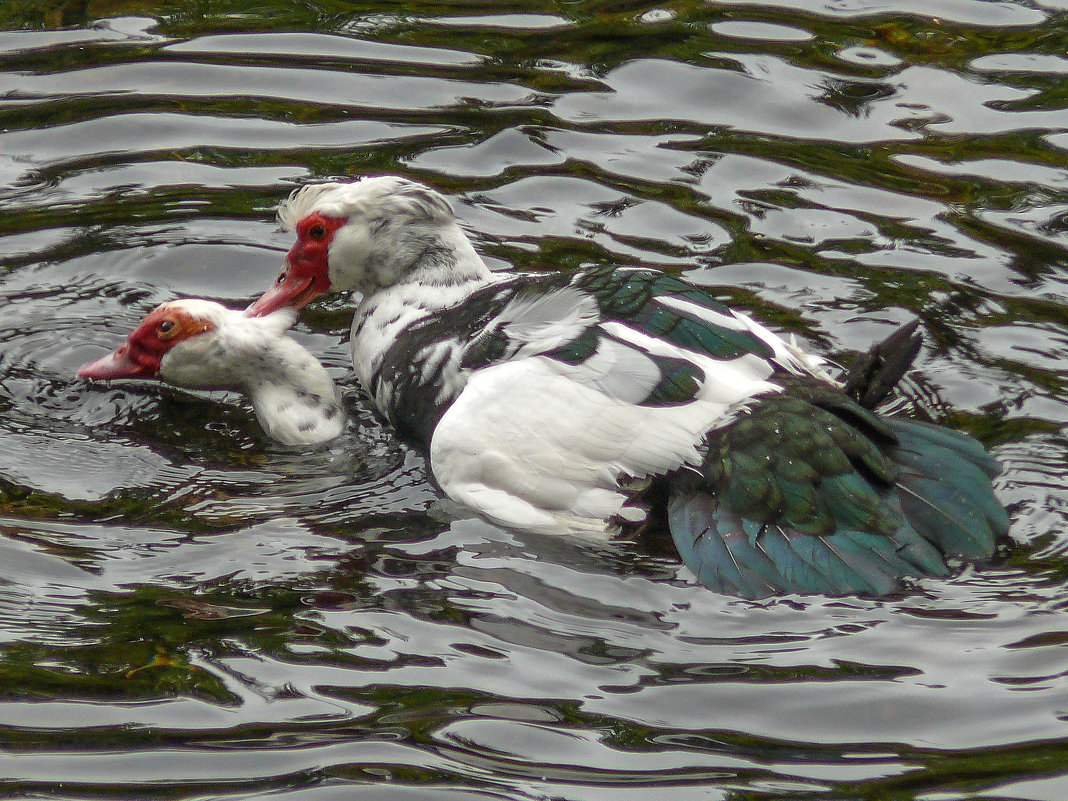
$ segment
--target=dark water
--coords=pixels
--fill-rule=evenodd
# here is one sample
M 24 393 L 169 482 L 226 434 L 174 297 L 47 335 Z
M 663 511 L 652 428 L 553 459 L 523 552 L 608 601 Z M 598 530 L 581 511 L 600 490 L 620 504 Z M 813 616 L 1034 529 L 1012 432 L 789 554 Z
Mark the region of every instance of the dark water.
M 71 3 L 43 13 L 17 0 L 0 4 L 0 25 L 74 25 L 0 33 L 0 796 L 41 798 L 306 799 L 1027 799 L 1068 799 L 1068 460 L 1064 430 L 1068 415 L 1068 3 L 865 0 L 642 4 L 595 2 L 471 4 L 221 3 Z M 441 505 L 422 463 L 374 419 L 347 369 L 348 300 L 315 304 L 296 330 L 346 387 L 353 422 L 345 439 L 325 451 L 298 454 L 267 443 L 241 399 L 145 386 L 88 386 L 72 377 L 77 366 L 113 347 L 156 302 L 192 293 L 243 306 L 269 284 L 290 241 L 273 223 L 273 207 L 294 185 L 323 176 L 390 172 L 421 178 L 453 196 L 465 225 L 493 265 L 542 270 L 615 259 L 680 271 L 822 352 L 843 358 L 918 315 L 928 342 L 897 404 L 974 433 L 1005 462 L 998 493 L 1013 508 L 1016 549 L 1004 560 L 885 601 L 791 597 L 750 604 L 697 588 L 662 543 L 624 541 L 611 546 L 503 532 Z

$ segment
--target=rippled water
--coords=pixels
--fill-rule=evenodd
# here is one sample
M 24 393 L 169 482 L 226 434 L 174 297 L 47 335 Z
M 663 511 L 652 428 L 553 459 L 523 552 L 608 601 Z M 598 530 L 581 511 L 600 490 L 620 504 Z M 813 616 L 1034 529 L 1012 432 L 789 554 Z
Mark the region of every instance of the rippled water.
M 0 32 L 0 795 L 50 798 L 287 799 L 1036 799 L 1068 799 L 1068 460 L 1064 430 L 1068 415 L 1068 6 L 1063 1 L 873 0 L 635 3 L 388 4 L 275 3 L 173 2 L 149 19 L 147 3 L 88 3 L 111 18 L 79 20 L 78 3 L 34 17 L 33 2 L 3 4 L 0 25 L 75 25 Z M 240 398 L 137 385 L 89 386 L 72 377 L 77 366 L 113 347 L 156 302 L 192 293 L 243 306 L 269 284 L 290 241 L 273 223 L 273 208 L 295 185 L 324 176 L 387 172 L 414 176 L 447 192 L 491 265 L 543 270 L 616 259 L 675 270 L 842 361 L 913 316 L 921 317 L 927 344 L 897 403 L 906 414 L 927 415 L 978 435 L 1006 465 L 997 489 L 1013 510 L 1016 547 L 1004 560 L 884 601 L 793 596 L 752 604 L 695 587 L 665 542 L 623 541 L 608 546 L 501 531 L 445 505 L 426 479 L 424 462 L 377 422 L 347 368 L 348 300 L 315 304 L 296 331 L 345 386 L 353 424 L 340 443 L 305 454 L 270 445 Z

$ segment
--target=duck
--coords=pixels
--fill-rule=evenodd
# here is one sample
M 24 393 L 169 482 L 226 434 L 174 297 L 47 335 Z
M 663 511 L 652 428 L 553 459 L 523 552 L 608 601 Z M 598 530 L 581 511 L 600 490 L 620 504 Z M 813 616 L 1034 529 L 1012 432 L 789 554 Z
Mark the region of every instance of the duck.
M 374 176 L 298 187 L 278 208 L 279 222 L 296 237 L 274 284 L 246 310 L 253 317 L 302 307 L 328 292 L 349 291 L 359 294 L 350 334 L 355 375 L 383 418 L 428 456 L 433 480 L 447 497 L 497 525 L 539 533 L 608 537 L 630 527 L 666 526 L 682 560 L 701 583 L 721 593 L 755 599 L 785 594 L 886 595 L 903 591 L 913 578 L 948 576 L 963 561 L 988 560 L 1007 536 L 1010 518 L 992 489 L 999 463 L 972 437 L 939 425 L 880 413 L 874 409 L 918 347 L 914 330 L 901 333 L 888 367 L 875 355 L 849 383 L 835 379 L 826 361 L 679 277 L 641 266 L 593 265 L 571 272 L 491 271 L 480 257 L 445 196 L 427 185 L 399 176 Z
M 252 317 L 207 299 L 185 298 L 163 303 L 148 313 L 118 349 L 82 366 L 77 372 L 79 378 L 99 381 L 119 379 L 159 380 L 181 388 L 200 390 L 232 390 L 248 395 L 258 420 L 267 435 L 285 446 L 317 446 L 341 435 L 346 422 L 336 385 L 323 366 L 312 354 L 285 333 L 297 318 L 294 310 L 284 308 L 267 315 Z

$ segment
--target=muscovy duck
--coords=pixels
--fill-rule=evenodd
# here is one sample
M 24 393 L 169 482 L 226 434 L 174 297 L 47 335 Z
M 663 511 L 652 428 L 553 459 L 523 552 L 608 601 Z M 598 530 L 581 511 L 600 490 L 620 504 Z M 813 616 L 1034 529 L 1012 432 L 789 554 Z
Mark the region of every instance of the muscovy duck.
M 333 381 L 318 360 L 285 333 L 296 318 L 293 310 L 281 310 L 263 317 L 251 317 L 211 301 L 199 299 L 183 299 L 162 304 L 147 315 L 122 346 L 111 353 L 81 367 L 77 376 L 97 380 L 125 378 L 158 379 L 179 387 L 204 390 L 225 389 L 248 394 L 260 423 L 270 437 L 286 445 L 313 445 L 333 439 L 341 433 L 346 422 Z
M 990 486 L 999 466 L 974 439 L 944 427 L 878 415 L 845 393 L 824 368 L 824 362 L 681 279 L 651 269 L 599 266 L 568 274 L 491 273 L 458 224 L 448 200 L 424 185 L 393 176 L 305 186 L 280 206 L 279 220 L 298 237 L 275 284 L 248 309 L 251 316 L 306 304 L 331 289 L 360 292 L 352 329 L 353 362 L 358 377 L 385 418 L 429 453 L 432 474 L 446 495 L 501 525 L 540 532 L 611 532 L 617 525 L 643 523 L 649 512 L 641 503 L 651 486 L 667 496 L 666 520 L 682 559 L 704 584 L 718 591 L 754 598 L 788 592 L 883 595 L 899 590 L 903 577 L 948 574 L 947 557 L 986 558 L 1008 530 L 1008 516 Z

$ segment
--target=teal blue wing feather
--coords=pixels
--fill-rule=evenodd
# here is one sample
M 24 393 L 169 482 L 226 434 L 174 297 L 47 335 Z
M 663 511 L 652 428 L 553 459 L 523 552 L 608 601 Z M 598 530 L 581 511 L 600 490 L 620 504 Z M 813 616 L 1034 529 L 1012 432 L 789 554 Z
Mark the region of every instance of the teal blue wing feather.
M 697 494 L 686 497 L 674 495 L 668 505 L 669 524 L 681 557 L 702 583 L 719 592 L 751 598 L 762 597 L 781 590 L 781 570 L 768 555 L 753 545 L 760 534 L 759 525 L 738 516 L 707 494 Z M 682 538 L 677 532 L 693 533 Z
M 669 524 L 681 557 L 702 583 L 720 592 L 752 598 L 784 593 L 860 594 L 885 595 L 898 589 L 900 577 L 919 574 L 917 566 L 897 553 L 893 542 L 857 531 L 841 530 L 831 535 L 803 534 L 780 525 L 754 523 L 738 516 L 707 494 L 675 494 L 669 503 Z M 940 576 L 946 572 L 940 558 L 931 574 Z
M 903 441 L 909 441 L 912 447 L 921 451 L 928 449 L 951 451 L 979 469 L 990 478 L 996 477 L 1000 472 L 1000 465 L 977 440 L 963 433 L 941 426 L 920 421 L 891 418 L 885 421 L 892 427 L 897 437 Z
M 1007 532 L 1009 521 L 1007 513 L 990 490 L 990 475 L 997 465 L 976 441 L 959 432 L 905 420 L 890 420 L 898 440 L 895 456 L 902 469 L 896 479 L 902 510 L 925 537 L 933 542 L 944 552 L 971 558 L 983 558 L 992 552 L 998 539 Z
M 730 424 L 708 434 L 702 476 L 680 471 L 673 480 L 668 523 L 683 561 L 709 586 L 750 598 L 783 592 L 885 595 L 900 587 L 904 577 L 947 575 L 946 556 L 988 558 L 1008 529 L 1007 513 L 994 496 L 989 476 L 996 465 L 980 444 L 962 434 L 926 424 L 880 418 L 828 386 L 797 380 L 782 393 L 759 397 Z
M 806 557 L 810 550 L 809 541 L 812 537 L 775 525 L 766 527 L 761 544 L 762 549 L 775 564 L 781 577 L 776 584 L 776 592 L 841 594 L 843 590 L 836 586 L 835 582 Z M 709 572 L 713 569 L 711 565 L 705 571 Z

